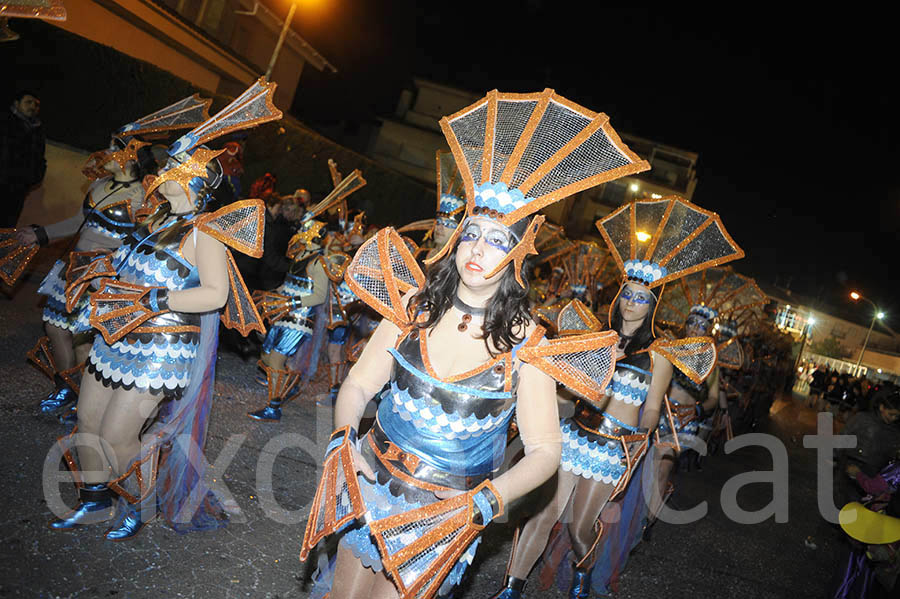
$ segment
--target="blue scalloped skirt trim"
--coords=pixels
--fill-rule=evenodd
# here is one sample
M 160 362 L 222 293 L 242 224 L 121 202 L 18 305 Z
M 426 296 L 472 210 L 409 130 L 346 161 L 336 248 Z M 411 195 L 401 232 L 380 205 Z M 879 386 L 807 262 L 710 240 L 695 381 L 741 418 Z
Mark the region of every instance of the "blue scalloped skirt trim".
M 287 356 L 294 355 L 306 339 L 311 336 L 312 332 L 310 328 L 292 323 L 287 324 L 281 321 L 277 321 L 269 330 L 263 344 L 262 349 L 265 354 L 274 351 Z
M 82 297 L 71 314 L 66 310 L 65 283 L 61 276 L 66 266 L 64 261 L 58 260 L 47 275 L 42 281 L 37 292 L 48 297 L 42 315 L 43 321 L 62 329 L 75 333 L 82 332 L 91 328 L 87 320 L 90 309 L 89 296 L 86 292 Z M 86 314 L 82 313 L 86 310 Z
M 151 342 L 144 342 L 137 339 L 125 338 L 109 346 L 99 334 L 95 339 L 88 358 L 87 370 L 106 385 L 115 388 L 136 389 L 140 391 L 161 391 L 177 396 L 189 384 L 191 368 L 196 357 L 199 340 L 199 335 L 187 335 L 189 340 L 172 343 L 163 335 L 153 335 Z
M 562 435 L 562 448 L 560 466 L 563 470 L 584 478 L 608 484 L 617 484 L 626 471 L 627 465 L 623 448 L 621 444 L 593 434 L 582 429 L 569 418 L 560 420 L 560 427 Z

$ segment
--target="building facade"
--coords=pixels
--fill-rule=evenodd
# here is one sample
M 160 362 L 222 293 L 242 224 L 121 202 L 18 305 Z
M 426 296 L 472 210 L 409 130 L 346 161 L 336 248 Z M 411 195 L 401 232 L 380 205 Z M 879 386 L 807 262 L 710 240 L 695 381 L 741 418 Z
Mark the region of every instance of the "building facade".
M 67 3 L 67 21 L 51 21 L 56 26 L 154 65 L 192 83 L 200 89 L 228 95 L 237 95 L 264 73 L 279 36 L 283 20 L 264 3 L 251 0 L 81 0 Z M 335 71 L 334 67 L 297 33 L 289 31 L 270 78 L 279 84 L 275 98 L 276 105 L 285 108 L 291 106 L 303 69 L 307 64 L 317 69 Z

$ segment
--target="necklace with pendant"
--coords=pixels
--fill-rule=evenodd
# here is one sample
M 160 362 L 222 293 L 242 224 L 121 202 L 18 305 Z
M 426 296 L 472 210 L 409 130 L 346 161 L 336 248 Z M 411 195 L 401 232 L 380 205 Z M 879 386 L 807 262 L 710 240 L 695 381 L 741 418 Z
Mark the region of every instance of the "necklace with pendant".
M 454 295 L 452 303 L 455 308 L 463 313 L 461 321 L 457 327 L 458 331 L 463 332 L 467 331 L 468 325 L 471 321 L 473 316 L 483 317 L 485 313 L 485 308 L 478 308 L 470 306 Z

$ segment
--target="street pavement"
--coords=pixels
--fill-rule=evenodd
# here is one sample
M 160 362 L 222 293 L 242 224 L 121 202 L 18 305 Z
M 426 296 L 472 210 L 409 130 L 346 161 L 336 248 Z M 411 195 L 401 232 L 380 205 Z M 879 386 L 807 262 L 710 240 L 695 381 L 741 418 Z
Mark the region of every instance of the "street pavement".
M 41 277 L 33 275 L 11 297 L 0 297 L 0 408 L 4 416 L 0 421 L 0 502 L 0 597 L 85 598 L 89 597 L 306 598 L 313 565 L 299 563 L 298 554 L 305 523 L 305 511 L 315 490 L 317 468 L 331 425 L 331 405 L 316 406 L 316 398 L 325 400 L 327 382 L 318 379 L 299 400 L 287 405 L 280 424 L 257 423 L 245 415 L 265 402 L 265 390 L 254 382 L 255 362 L 225 351 L 219 352 L 215 400 L 208 434 L 207 459 L 217 465 L 210 475 L 232 495 L 227 504 L 233 520 L 223 530 L 179 535 L 155 519 L 131 542 L 115 543 L 104 540 L 102 523 L 70 532 L 53 532 L 45 526 L 51 517 L 42 483 L 45 460 L 57 437 L 67 432 L 62 424 L 37 416 L 37 404 L 51 389 L 51 382 L 25 361 L 24 354 L 42 333 L 36 288 Z M 824 597 L 839 564 L 843 544 L 840 531 L 819 517 L 816 500 L 815 452 L 802 446 L 802 435 L 815 432 L 815 414 L 790 397 L 776 401 L 764 430 L 784 441 L 790 462 L 789 522 L 783 523 L 736 524 L 724 516 L 719 499 L 724 482 L 743 472 L 772 469 L 770 452 L 757 446 L 707 458 L 702 472 L 679 472 L 672 504 L 683 509 L 708 500 L 709 515 L 693 525 L 656 524 L 651 541 L 638 546 L 622 578 L 618 598 L 789 598 Z M 487 598 L 502 582 L 512 534 L 510 524 L 491 525 L 459 597 Z M 747 510 L 760 509 L 772 500 L 771 484 L 748 484 L 738 495 L 740 505 Z M 47 485 L 71 505 L 75 498 L 69 483 Z M 554 588 L 546 593 L 530 592 L 529 597 L 563 598 L 565 593 Z M 51 459 L 46 466 L 49 472 L 63 468 Z

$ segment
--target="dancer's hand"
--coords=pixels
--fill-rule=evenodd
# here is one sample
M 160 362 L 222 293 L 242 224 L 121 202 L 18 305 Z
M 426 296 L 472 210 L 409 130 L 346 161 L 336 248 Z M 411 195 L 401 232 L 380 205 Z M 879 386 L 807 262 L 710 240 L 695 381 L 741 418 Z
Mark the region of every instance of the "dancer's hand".
M 25 228 L 16 228 L 16 236 L 19 242 L 25 245 L 36 245 L 38 242 L 36 235 L 32 227 L 27 227 Z

